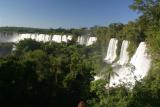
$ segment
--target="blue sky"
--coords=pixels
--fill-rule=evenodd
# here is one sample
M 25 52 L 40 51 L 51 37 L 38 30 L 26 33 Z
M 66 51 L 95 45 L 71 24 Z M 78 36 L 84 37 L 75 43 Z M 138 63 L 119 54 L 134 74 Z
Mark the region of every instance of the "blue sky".
M 61 27 L 66 28 L 70 28 L 77 27 L 75 28 L 84 27 L 90 27 L 96 25 L 107 25 L 111 23 L 119 22 L 126 23 L 129 21 L 133 21 L 134 20 L 138 17 L 137 13 L 130 10 L 128 6 L 133 3 L 133 0 L 0 0 L 0 26 L 19 26 L 28 27 L 49 28 L 56 28 Z

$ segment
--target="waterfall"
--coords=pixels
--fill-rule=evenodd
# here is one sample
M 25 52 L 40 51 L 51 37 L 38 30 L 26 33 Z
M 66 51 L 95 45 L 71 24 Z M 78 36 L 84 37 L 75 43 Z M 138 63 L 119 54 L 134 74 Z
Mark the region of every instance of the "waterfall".
M 14 42 L 18 42 L 25 39 L 30 39 L 35 40 L 40 42 L 44 42 L 53 41 L 59 43 L 61 43 L 63 40 L 63 42 L 67 42 L 68 40 L 72 40 L 72 35 L 67 35 L 69 36 L 65 35 L 61 36 L 63 35 L 51 35 L 43 34 L 29 33 L 22 34 L 14 33 L 0 33 L 0 43 L 12 42 L 16 43 Z
M 77 41 L 80 45 L 84 45 L 89 46 L 93 44 L 97 41 L 97 37 L 93 37 L 85 36 L 78 36 L 78 40 Z
M 62 41 L 67 43 L 67 39 L 68 40 L 66 35 L 63 35 L 62 37 Z
M 79 36 L 77 41 L 80 45 L 84 45 L 85 44 L 85 40 L 84 36 Z
M 19 33 L 4 33 L 0 32 L 0 43 L 12 42 L 16 43 L 14 42 L 18 42 L 25 39 L 30 39 L 41 42 L 46 42 L 53 41 L 59 43 L 64 42 L 68 43 L 67 42 L 72 40 L 72 35 L 49 35 L 45 34 L 31 33 L 17 34 Z M 79 36 L 77 41 L 79 44 L 88 46 L 91 45 L 97 41 L 97 38 L 96 37 L 80 36 Z
M 69 34 L 67 38 L 70 42 L 72 40 L 72 36 L 70 35 Z
M 137 49 L 137 50 L 133 57 L 132 57 L 130 62 L 135 68 L 134 74 L 139 81 L 141 79 L 145 77 L 148 72 L 150 68 L 151 63 L 151 59 L 149 55 L 147 54 L 147 50 L 145 42 L 141 42 L 138 48 Z
M 89 37 L 88 42 L 87 40 L 86 46 L 87 46 L 91 45 L 97 41 L 97 38 L 95 37 Z
M 106 57 L 104 59 L 105 62 L 110 63 L 111 63 L 116 59 L 117 55 L 116 53 L 118 40 L 114 38 L 112 38 L 109 43 L 109 44 Z
M 94 76 L 94 81 L 101 79 L 101 77 L 99 76 Z
M 0 41 L 1 43 L 12 42 L 16 42 L 18 38 L 17 34 L 13 33 L 0 33 Z
M 138 47 L 135 53 L 132 57 L 129 63 L 129 56 L 127 50 L 129 43 L 128 41 L 124 40 L 122 43 L 120 55 L 119 59 L 116 63 L 112 63 L 116 58 L 117 57 L 116 52 L 118 40 L 114 38 L 112 38 L 109 43 L 108 47 L 107 54 L 104 60 L 109 64 L 112 64 L 113 70 L 114 73 L 115 71 L 115 75 L 113 75 L 110 79 L 109 87 L 114 87 L 122 85 L 126 86 L 124 87 L 133 88 L 134 86 L 136 81 L 141 81 L 147 74 L 150 68 L 151 64 L 151 59 L 147 52 L 147 48 L 145 42 L 141 42 Z M 103 74 L 102 76 L 96 76 L 94 77 L 95 81 L 100 79 L 103 78 Z M 106 89 L 107 87 L 109 85 L 106 85 Z
M 62 35 L 53 35 L 52 40 L 53 41 L 58 42 L 56 43 L 61 43 L 61 39 L 62 41 L 61 36 Z
M 118 61 L 117 60 L 117 64 L 122 65 L 126 65 L 127 64 L 129 59 L 129 55 L 127 50 L 129 43 L 127 40 L 123 40 L 121 48 L 120 57 Z
M 39 34 L 39 36 L 38 34 L 36 40 L 40 42 L 43 41 L 43 37 L 44 35 L 43 34 Z
M 63 35 L 62 37 L 62 41 L 66 43 L 67 43 L 67 42 L 72 40 L 72 36 L 70 35 L 66 36 L 68 35 Z
M 110 83 L 110 87 L 114 87 L 120 85 L 124 85 L 129 87 L 133 87 L 134 86 L 136 81 L 139 81 L 144 78 L 147 74 L 150 68 L 151 62 L 151 60 L 149 56 L 146 51 L 147 51 L 147 48 L 145 42 L 141 42 L 138 47 L 129 64 L 131 66 L 123 66 L 119 68 L 115 68 L 113 69 L 118 75 L 118 76 L 116 75 L 112 77 L 111 76 Z
M 51 40 L 51 36 L 49 35 L 45 35 L 45 42 L 49 42 Z

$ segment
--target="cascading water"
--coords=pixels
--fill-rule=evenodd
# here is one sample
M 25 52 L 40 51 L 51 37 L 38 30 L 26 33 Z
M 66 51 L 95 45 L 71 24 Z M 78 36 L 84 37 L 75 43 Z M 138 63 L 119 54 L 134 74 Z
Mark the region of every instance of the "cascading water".
M 95 37 L 89 37 L 88 42 L 87 40 L 86 46 L 87 46 L 91 45 L 97 41 L 97 38 Z
M 117 55 L 116 53 L 118 40 L 114 38 L 111 38 L 109 43 L 106 57 L 105 56 L 104 61 L 110 64 L 116 59 Z M 102 76 L 94 76 L 94 80 L 98 80 L 102 78 Z
M 54 41 L 60 43 L 61 43 L 62 39 L 61 40 L 61 35 L 55 35 L 52 37 L 52 41 Z
M 151 64 L 151 59 L 149 55 L 147 53 L 147 48 L 145 42 L 141 42 L 138 47 L 135 53 L 131 59 L 131 60 L 128 64 L 129 58 L 129 56 L 127 50 L 129 43 L 128 41 L 124 40 L 122 43 L 121 49 L 120 56 L 119 60 L 115 63 L 112 63 L 115 59 L 117 56 L 116 57 L 116 52 L 118 40 L 114 38 L 112 38 L 109 43 L 107 54 L 106 58 L 105 56 L 105 61 L 110 64 L 112 64 L 112 66 L 113 68 L 113 72 L 115 72 L 115 76 L 114 74 L 110 79 L 109 87 L 115 87 L 121 85 L 123 85 L 130 88 L 134 88 L 132 87 L 134 86 L 136 81 L 139 81 L 144 78 L 147 74 L 150 68 Z M 95 76 L 95 81 L 100 79 L 104 76 Z M 107 87 L 109 85 L 106 85 L 106 89 Z
M 49 35 L 45 35 L 45 42 L 49 42 L 51 40 L 51 36 Z
M 65 35 L 62 36 L 62 41 L 65 42 L 67 42 L 67 36 Z
M 151 63 L 151 59 L 147 52 L 147 50 L 145 42 L 141 42 L 138 48 L 137 49 L 136 53 L 134 55 L 131 59 L 130 63 L 135 66 L 135 69 L 134 74 L 139 81 L 141 79 L 145 77 L 148 72 L 150 68 Z
M 77 41 L 80 45 L 84 45 L 85 44 L 85 40 L 84 36 L 79 36 Z
M 120 57 L 118 61 L 117 60 L 117 64 L 122 65 L 126 65 L 127 64 L 129 59 L 129 55 L 127 50 L 129 43 L 127 40 L 123 40 L 121 48 Z
M 63 42 L 67 42 L 68 40 L 72 40 L 72 36 L 70 34 L 69 36 L 65 35 L 61 36 L 63 35 L 51 35 L 43 34 L 29 33 L 22 34 L 12 33 L 0 33 L 0 43 L 14 42 L 18 42 L 25 39 L 30 39 L 43 42 L 53 41 L 59 43 L 61 43 L 63 40 Z
M 127 87 L 133 87 L 136 81 L 139 81 L 144 78 L 147 74 L 150 68 L 151 60 L 149 56 L 146 51 L 147 50 L 145 42 L 141 42 L 138 47 L 136 51 L 136 52 L 131 59 L 130 64 L 129 62 L 129 66 L 123 66 L 119 68 L 114 68 L 113 70 L 118 74 L 111 77 L 110 82 L 110 87 L 114 87 L 120 85 L 125 85 Z
M 109 44 L 106 57 L 104 59 L 105 62 L 110 63 L 111 63 L 116 59 L 117 55 L 116 53 L 118 40 L 114 38 L 112 38 L 109 43 Z
M 4 43 L 11 42 L 16 42 L 18 39 L 17 34 L 13 33 L 15 34 L 11 33 L 0 33 L 0 42 L 6 42 Z
M 14 33 L 1 33 L 0 31 L 0 43 L 15 42 L 13 43 L 18 42 L 25 39 L 30 39 L 35 40 L 41 42 L 46 42 L 53 41 L 59 43 L 64 42 L 68 43 L 67 42 L 72 40 L 72 35 L 49 35 L 45 34 L 29 33 L 22 34 Z M 79 36 L 77 41 L 79 44 L 88 46 L 91 45 L 96 42 L 97 38 L 95 37 L 91 37 L 85 36 L 87 37 L 81 36 Z
M 70 42 L 72 40 L 72 36 L 70 35 L 69 34 L 67 38 Z
M 149 56 L 146 51 L 147 50 L 145 42 L 141 42 L 135 53 L 131 59 L 132 60 L 128 63 L 129 58 L 127 50 L 129 43 L 128 41 L 124 40 L 122 43 L 120 57 L 118 61 L 115 63 L 118 65 L 122 65 L 119 67 L 113 67 L 114 73 L 115 71 L 118 75 L 119 76 L 115 75 L 110 79 L 110 87 L 114 87 L 119 85 L 122 84 L 132 85 L 132 86 L 134 85 L 136 80 L 139 81 L 144 78 L 147 74 L 150 68 L 151 62 L 151 60 Z M 70 34 L 69 36 L 63 35 L 64 36 L 59 35 L 55 35 L 37 34 L 33 34 L 25 33 L 27 34 L 8 33 L 0 33 L 0 42 L 19 42 L 20 40 L 29 39 L 29 38 L 38 41 L 44 41 L 42 42 L 54 41 L 60 43 L 63 41 L 63 42 L 67 42 L 68 40 L 72 40 L 72 36 Z M 114 38 L 112 38 L 109 43 L 107 54 L 104 60 L 105 61 L 110 64 L 116 59 L 117 55 L 116 53 L 118 40 Z M 82 36 L 78 37 L 78 43 L 80 44 L 84 44 L 88 46 L 94 43 L 97 39 L 96 37 L 88 37 L 88 39 Z M 100 77 L 96 76 L 95 77 L 96 80 L 100 79 Z M 129 65 L 132 65 L 130 66 L 126 66 Z M 85 41 L 88 40 L 87 42 Z
M 78 36 L 78 40 L 77 41 L 80 45 L 84 45 L 89 46 L 93 44 L 97 41 L 97 37 L 93 37 L 85 36 Z

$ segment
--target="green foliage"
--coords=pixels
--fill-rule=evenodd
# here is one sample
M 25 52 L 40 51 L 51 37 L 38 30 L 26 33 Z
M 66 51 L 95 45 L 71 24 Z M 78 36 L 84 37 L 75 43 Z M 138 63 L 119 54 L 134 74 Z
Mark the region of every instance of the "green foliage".
M 88 101 L 89 106 L 92 107 L 159 107 L 160 103 L 159 104 L 160 96 L 160 90 L 159 86 L 160 80 L 160 63 L 159 65 L 160 59 L 159 57 L 160 53 L 160 31 L 159 33 L 160 23 L 159 19 L 160 13 L 159 14 L 160 5 L 160 1 L 158 0 L 134 0 L 134 4 L 130 6 L 131 8 L 132 9 L 142 13 L 142 15 L 134 22 L 129 22 L 128 24 L 124 25 L 123 26 L 121 30 L 115 30 L 117 29 L 111 30 L 115 27 L 110 27 L 106 28 L 106 32 L 110 31 L 109 35 L 113 35 L 107 38 L 114 37 L 115 37 L 121 40 L 126 39 L 130 41 L 130 44 L 128 49 L 130 57 L 134 54 L 135 50 L 140 42 L 142 41 L 146 41 L 147 43 L 148 49 L 149 47 L 148 51 L 151 56 L 152 60 L 152 67 L 147 77 L 140 82 L 137 82 L 135 87 L 131 90 L 128 90 L 122 86 L 123 87 L 115 88 L 110 88 L 110 93 L 108 98 L 107 90 L 103 89 L 106 84 L 101 80 L 96 81 L 98 82 L 92 83 L 91 89 L 95 94 L 95 95 L 92 99 Z
M 12 43 L 0 43 L 0 57 L 3 57 L 8 55 L 11 54 L 12 49 L 13 45 Z
M 28 40 L 20 41 L 16 46 L 16 50 L 9 56 L 0 58 L 0 101 L 1 105 L 9 106 L 30 107 L 51 107 L 55 106 L 60 107 L 76 107 L 78 102 L 82 99 L 87 102 L 87 107 L 159 107 L 160 105 L 160 57 L 160 12 L 160 0 L 134 0 L 133 4 L 129 7 L 133 10 L 141 12 L 141 16 L 136 21 L 125 24 L 117 23 L 110 24 L 108 27 L 96 26 L 89 29 L 85 28 L 77 29 L 70 29 L 66 30 L 61 28 L 57 29 L 41 29 L 27 28 L 5 27 L 1 27 L 0 31 L 4 33 L 35 33 L 58 34 L 70 34 L 74 35 L 74 40 L 67 43 L 61 43 L 61 44 L 52 42 L 48 43 L 37 42 L 29 39 Z M 122 40 L 129 40 L 130 44 L 128 49 L 130 57 L 133 55 L 138 45 L 142 41 L 146 41 L 149 48 L 148 51 L 152 58 L 152 67 L 147 77 L 140 82 L 137 82 L 135 86 L 131 91 L 124 86 L 120 86 L 115 88 L 111 87 L 106 88 L 106 84 L 110 83 L 110 77 L 117 74 L 112 70 L 112 66 L 107 66 L 103 62 L 103 58 L 107 50 L 107 45 L 110 39 L 111 38 L 116 38 L 120 41 L 118 53 L 119 53 Z M 97 43 L 88 47 L 79 45 L 75 42 L 80 35 L 92 35 L 97 37 Z M 93 82 L 93 76 L 100 73 L 103 78 Z M 10 47 L 10 45 L 0 45 L 2 47 Z
M 0 32 L 4 34 L 9 34 L 18 33 L 22 34 L 20 33 L 32 33 L 47 34 L 57 34 L 64 35 L 62 34 L 67 35 L 65 34 L 70 35 L 70 34 L 74 36 L 79 36 L 88 34 L 88 30 L 87 28 L 73 29 L 74 28 L 68 29 L 61 28 L 53 29 L 54 28 L 47 29 L 35 28 L 21 27 L 0 27 Z
M 4 104 L 7 106 L 20 106 L 33 107 L 31 106 L 46 107 L 56 106 L 63 107 L 75 107 L 80 99 L 87 100 L 90 96 L 90 81 L 93 80 L 91 73 L 93 70 L 93 62 L 87 54 L 92 54 L 83 46 L 76 45 L 71 45 L 64 43 L 60 44 L 52 42 L 53 43 L 42 43 L 34 41 L 29 39 L 30 40 L 26 40 L 19 42 L 16 46 L 16 51 L 10 56 L 0 59 L 0 101 L 2 105 Z
M 41 43 L 39 42 L 34 41 L 31 39 L 27 39 L 23 41 L 19 41 L 21 42 L 18 44 L 16 44 L 16 50 L 15 51 L 16 55 L 20 55 L 25 53 L 26 52 L 35 50 L 40 48 L 41 47 Z

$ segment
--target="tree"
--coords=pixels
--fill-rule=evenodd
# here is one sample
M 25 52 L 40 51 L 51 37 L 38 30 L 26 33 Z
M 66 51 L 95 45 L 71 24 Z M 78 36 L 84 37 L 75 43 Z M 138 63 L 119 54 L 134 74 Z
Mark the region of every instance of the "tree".
M 160 25 L 160 17 L 159 19 L 160 15 L 160 1 L 158 0 L 134 0 L 134 3 L 129 7 L 134 10 L 142 13 L 145 18 L 149 20 L 148 24 L 149 23 L 154 26 L 157 26 L 159 27 Z M 156 29 L 158 27 L 155 28 Z M 159 30 L 159 28 L 157 29 Z
M 61 68 L 61 64 L 62 60 L 61 57 L 51 57 L 50 59 L 52 68 L 52 72 L 53 72 L 55 76 L 55 81 L 57 85 L 58 82 L 58 76 L 62 74 Z
M 102 78 L 106 81 L 107 81 L 108 94 L 109 96 L 110 90 L 110 80 L 112 76 L 113 78 L 116 74 L 118 77 L 118 75 L 113 69 L 111 65 L 106 66 L 108 67 L 103 68 L 103 70 L 101 74 Z

